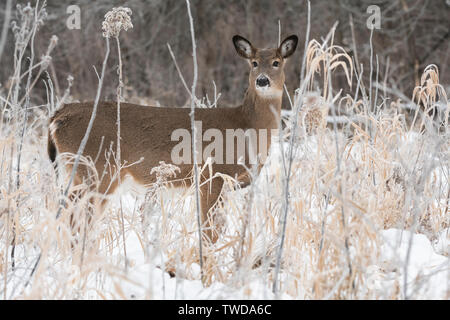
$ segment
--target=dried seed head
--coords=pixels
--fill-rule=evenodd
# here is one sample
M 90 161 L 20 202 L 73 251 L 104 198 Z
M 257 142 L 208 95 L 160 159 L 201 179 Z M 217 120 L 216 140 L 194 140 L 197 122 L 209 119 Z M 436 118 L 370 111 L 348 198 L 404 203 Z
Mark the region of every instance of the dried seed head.
M 59 39 L 58 38 L 56 35 L 52 35 L 51 39 L 50 40 L 50 45 L 52 49 L 55 47 Z
M 167 164 L 163 161 L 160 161 L 158 166 L 152 168 L 150 174 L 156 173 L 157 182 L 158 184 L 162 183 L 167 182 L 167 179 L 172 177 L 176 177 L 177 172 L 181 172 L 180 171 L 179 167 L 176 166 L 171 164 Z
M 304 97 L 303 104 L 301 111 L 299 115 L 300 119 L 300 123 L 305 126 L 306 133 L 310 134 L 314 134 L 318 129 L 325 127 L 326 123 L 326 118 L 328 111 L 328 107 L 323 97 L 316 93 L 310 93 Z
M 108 38 L 113 37 L 118 37 L 122 29 L 126 31 L 130 28 L 133 28 L 130 15 L 131 16 L 132 12 L 130 8 L 124 7 L 117 7 L 119 8 L 114 8 L 105 14 L 105 19 L 102 24 L 103 36 Z
M 74 79 L 72 75 L 68 75 L 67 79 L 69 88 L 72 86 L 73 82 Z
M 42 55 L 41 58 L 42 66 L 41 64 L 41 69 L 43 70 L 47 69 L 50 64 L 52 59 L 51 56 L 47 55 Z

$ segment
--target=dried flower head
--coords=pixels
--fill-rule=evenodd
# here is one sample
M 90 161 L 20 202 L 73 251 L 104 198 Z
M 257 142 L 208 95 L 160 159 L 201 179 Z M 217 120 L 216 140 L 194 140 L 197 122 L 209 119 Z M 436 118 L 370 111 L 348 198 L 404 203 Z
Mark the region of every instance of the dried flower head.
M 72 75 L 68 75 L 67 79 L 68 83 L 68 88 L 69 88 L 73 85 L 74 77 Z
M 23 50 L 27 45 L 29 39 L 34 29 L 39 29 L 44 23 L 44 21 L 47 17 L 47 13 L 45 7 L 45 3 L 38 11 L 33 9 L 29 3 L 25 6 L 19 4 L 16 6 L 17 10 L 16 12 L 17 20 L 13 20 L 11 23 L 11 27 L 15 38 L 16 48 L 19 50 Z
M 167 179 L 172 177 L 176 177 L 177 172 L 181 172 L 180 171 L 179 167 L 176 166 L 171 164 L 167 164 L 163 161 L 160 161 L 158 166 L 152 168 L 150 174 L 156 173 L 157 183 L 157 184 L 161 184 L 162 183 L 167 182 Z
M 318 130 L 316 129 L 324 128 L 326 124 L 326 117 L 328 112 L 328 108 L 326 103 L 323 97 L 316 93 L 311 92 L 305 96 L 303 102 L 303 106 L 299 115 L 300 119 L 300 123 L 304 126 L 307 134 L 313 134 Z
M 41 58 L 41 69 L 43 70 L 47 69 L 50 64 L 52 60 L 52 57 L 49 55 L 42 55 Z
M 117 7 L 119 8 L 114 8 L 105 14 L 105 19 L 102 24 L 103 36 L 108 38 L 113 37 L 118 37 L 120 32 L 122 29 L 126 31 L 130 28 L 133 28 L 130 15 L 131 16 L 132 12 L 130 8 L 124 7 Z

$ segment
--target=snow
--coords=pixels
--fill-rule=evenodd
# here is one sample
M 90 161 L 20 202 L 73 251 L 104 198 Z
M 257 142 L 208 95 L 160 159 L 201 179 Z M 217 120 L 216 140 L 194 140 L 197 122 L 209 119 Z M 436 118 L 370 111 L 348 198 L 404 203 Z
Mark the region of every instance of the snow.
M 449 281 L 449 258 L 440 254 L 436 253 L 431 243 L 427 237 L 421 234 L 414 234 L 410 243 L 411 234 L 409 231 L 397 229 L 389 229 L 381 231 L 383 242 L 380 250 L 381 254 L 377 265 L 370 266 L 367 270 L 370 285 L 369 288 L 377 291 L 382 296 L 389 298 L 395 288 L 403 288 L 408 249 L 411 244 L 409 260 L 407 264 L 407 285 L 408 289 L 407 294 L 409 298 L 422 299 L 441 299 L 448 295 L 450 282 Z M 447 237 L 446 241 L 442 241 L 441 245 L 446 247 L 448 252 L 449 239 Z
M 181 277 L 173 277 L 172 279 L 168 273 L 161 271 L 164 269 L 161 263 L 147 263 L 141 245 L 138 239 L 135 235 L 131 234 L 127 239 L 127 245 L 130 268 L 127 272 L 126 277 L 122 282 L 113 284 L 109 283 L 109 286 L 114 285 L 118 292 L 124 293 L 122 298 L 131 299 L 190 299 L 194 300 L 217 299 L 229 300 L 234 299 L 253 299 L 258 300 L 275 298 L 269 287 L 264 285 L 260 280 L 253 281 L 244 286 L 237 289 L 219 282 L 213 282 L 211 286 L 204 287 L 200 280 L 188 280 Z M 193 264 L 191 267 L 193 276 L 199 276 L 200 272 L 200 268 L 198 264 Z M 279 298 L 284 299 L 294 299 L 290 295 L 284 294 Z M 152 262 L 162 261 L 157 256 Z
M 171 278 L 168 273 L 163 271 L 160 264 L 145 263 L 144 253 L 136 236 L 130 236 L 126 239 L 131 267 L 128 271 L 127 279 L 119 284 L 125 299 L 192 299 L 196 300 L 209 299 L 271 299 L 275 298 L 269 287 L 260 280 L 251 281 L 246 286 L 239 288 L 228 286 L 219 282 L 214 282 L 208 287 L 203 287 L 200 280 L 189 280 L 178 277 Z M 449 261 L 448 257 L 436 253 L 431 243 L 423 234 L 413 234 L 412 243 L 408 267 L 408 297 L 416 299 L 444 299 L 448 293 L 449 287 Z M 368 267 L 366 271 L 368 283 L 368 288 L 377 294 L 379 298 L 387 299 L 403 286 L 404 268 L 411 235 L 409 231 L 397 229 L 381 230 L 383 241 L 381 248 L 381 253 L 377 264 Z M 298 299 L 287 294 L 283 294 L 280 299 Z M 200 272 L 199 266 L 195 264 L 196 272 Z M 448 250 L 449 241 L 447 237 L 446 244 Z

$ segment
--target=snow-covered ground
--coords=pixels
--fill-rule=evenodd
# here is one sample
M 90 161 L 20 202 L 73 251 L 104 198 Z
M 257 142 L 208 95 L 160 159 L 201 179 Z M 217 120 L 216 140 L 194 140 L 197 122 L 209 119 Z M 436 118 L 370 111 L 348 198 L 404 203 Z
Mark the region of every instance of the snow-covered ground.
M 131 261 L 134 265 L 129 271 L 129 277 L 133 282 L 124 281 L 122 289 L 126 298 L 133 299 L 144 299 L 148 293 L 155 299 L 271 299 L 275 297 L 268 286 L 257 280 L 242 288 L 236 289 L 217 282 L 208 287 L 204 288 L 199 280 L 190 280 L 171 278 L 168 273 L 153 265 L 145 264 L 143 251 L 136 237 L 130 236 L 127 241 Z M 428 239 L 424 235 L 416 234 L 412 238 L 412 243 L 408 266 L 408 294 L 414 292 L 415 299 L 447 299 L 450 288 L 450 262 L 448 257 L 437 253 Z M 403 286 L 405 261 L 410 241 L 410 232 L 397 229 L 381 230 L 384 241 L 378 263 L 367 268 L 368 288 L 380 297 L 387 299 Z M 449 235 L 435 247 L 440 248 L 446 247 L 448 256 Z M 284 294 L 280 299 L 297 299 L 300 297 L 294 297 Z
M 404 290 L 405 272 L 407 273 L 407 297 L 412 296 L 417 299 L 448 299 L 450 287 L 450 261 L 448 257 L 449 250 L 450 236 L 448 229 L 443 232 L 443 237 L 437 240 L 434 247 L 425 235 L 417 234 L 413 234 L 411 239 L 411 234 L 408 230 L 391 229 L 380 231 L 384 240 L 381 249 L 381 255 L 379 261 L 376 265 L 369 266 L 367 272 L 369 280 L 368 287 L 381 296 L 387 298 L 394 295 L 396 290 Z M 408 263 L 406 263 L 408 254 L 409 251 Z

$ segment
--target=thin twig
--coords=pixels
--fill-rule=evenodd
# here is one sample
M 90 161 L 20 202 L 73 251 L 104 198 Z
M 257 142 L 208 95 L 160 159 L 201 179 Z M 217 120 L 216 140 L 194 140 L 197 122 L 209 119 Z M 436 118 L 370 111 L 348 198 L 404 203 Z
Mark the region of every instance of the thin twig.
M 122 184 L 121 183 L 121 165 L 122 167 L 121 158 L 121 127 L 120 108 L 121 104 L 123 83 L 122 68 L 122 60 L 121 55 L 119 35 L 115 36 L 117 47 L 118 52 L 119 68 L 119 84 L 117 88 L 117 150 L 116 161 L 117 173 L 118 185 Z M 125 271 L 127 271 L 128 264 L 127 259 L 127 255 L 125 233 L 124 216 L 123 212 L 122 201 L 119 187 L 119 201 L 120 205 L 119 212 L 121 221 L 123 246 L 124 253 L 125 267 Z
M 192 157 L 194 169 L 194 182 L 195 190 L 196 210 L 198 230 L 199 252 L 201 278 L 203 285 L 204 283 L 203 257 L 202 244 L 202 233 L 200 215 L 200 206 L 199 183 L 199 177 L 197 161 L 196 146 L 196 138 L 195 115 L 195 94 L 198 76 L 198 68 L 196 52 L 196 46 L 194 29 L 193 20 L 191 13 L 189 0 L 186 0 L 190 26 L 192 44 L 194 71 L 194 75 L 191 92 L 191 112 L 190 112 L 192 136 Z

